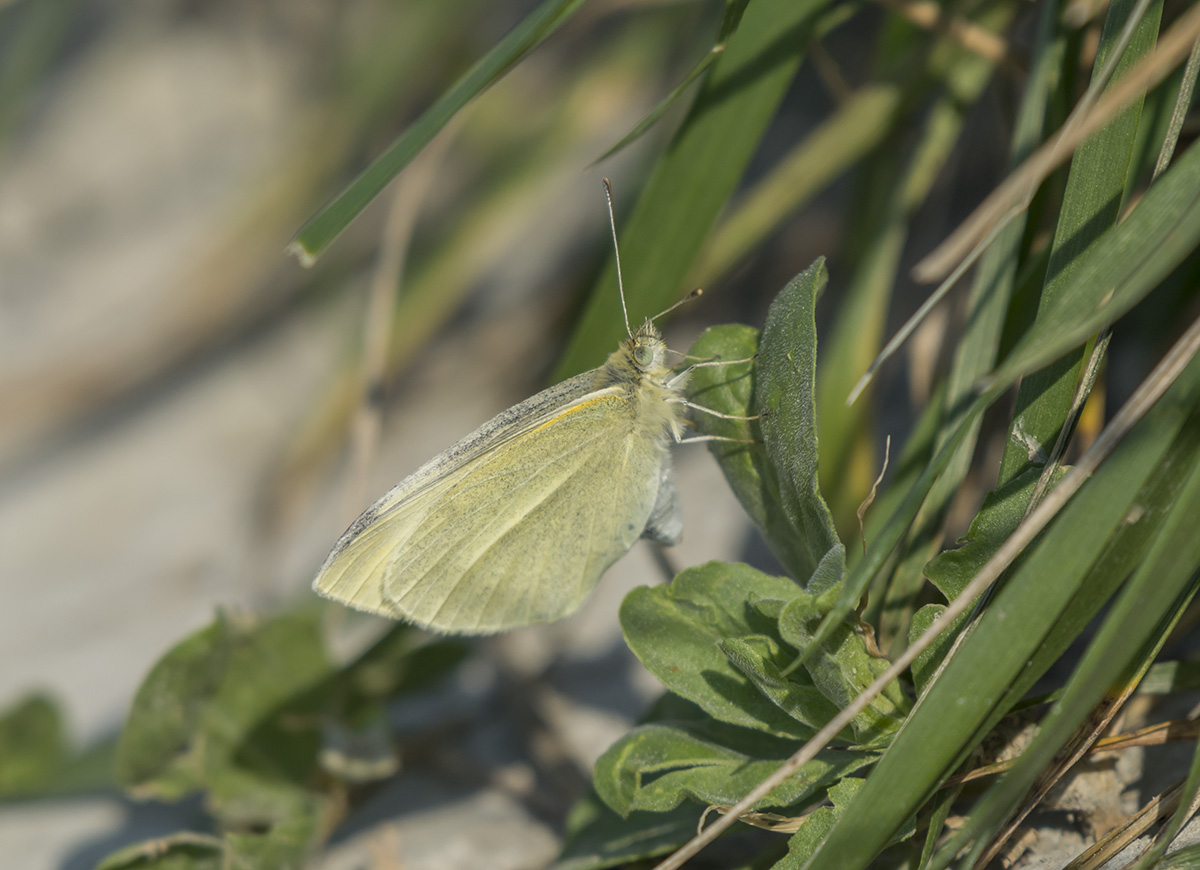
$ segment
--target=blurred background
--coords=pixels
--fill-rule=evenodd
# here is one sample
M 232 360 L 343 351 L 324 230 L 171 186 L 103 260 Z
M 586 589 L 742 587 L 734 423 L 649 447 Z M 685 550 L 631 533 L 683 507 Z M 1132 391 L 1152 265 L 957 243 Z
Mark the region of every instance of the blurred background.
M 687 91 L 645 135 L 602 158 L 705 59 L 725 9 L 719 1 L 595 0 L 461 114 L 309 270 L 284 251 L 299 227 L 537 4 L 512 0 L 243 1 L 8 0 L 0 8 L 0 707 L 34 706 L 78 763 L 69 782 L 37 800 L 0 804 L 0 851 L 9 867 L 85 869 L 125 843 L 199 824 L 200 804 L 134 804 L 119 794 L 107 773 L 113 742 L 141 678 L 167 648 L 224 609 L 270 611 L 306 599 L 314 571 L 347 522 L 396 481 L 486 419 L 548 383 L 596 276 L 612 256 L 600 178 L 613 179 L 619 230 L 653 163 L 687 110 Z M 934 44 L 923 28 L 866 6 L 817 41 L 750 163 L 738 196 L 767 193 L 783 160 L 807 156 L 806 189 L 741 247 L 714 247 L 695 275 L 707 292 L 667 324 L 668 343 L 684 350 L 706 325 L 737 320 L 758 326 L 777 289 L 820 255 L 828 257 L 831 282 L 817 324 L 846 365 L 819 387 L 819 401 L 835 409 L 880 343 L 923 298 L 906 273 L 1002 176 L 1033 8 L 1003 22 L 1007 34 L 934 148 L 927 143 L 940 90 L 911 77 L 893 94 L 885 35 Z M 623 647 L 615 612 L 625 590 L 665 576 L 658 556 L 639 544 L 573 620 L 480 643 L 454 682 L 413 707 L 414 728 L 452 718 L 462 740 L 394 784 L 332 848 L 322 866 L 464 866 L 478 848 L 492 867 L 538 866 L 557 853 L 556 828 L 595 759 L 660 690 Z M 929 398 L 944 330 L 954 328 L 955 306 L 941 308 L 881 376 L 852 437 L 830 441 L 829 496 L 845 534 L 880 465 L 883 433 L 903 433 Z M 703 448 L 678 450 L 686 541 L 667 556 L 678 567 L 720 557 L 772 564 Z M 381 419 L 362 407 L 363 363 L 373 352 L 384 392 Z M 912 175 L 904 201 L 878 202 L 876 176 Z M 849 294 L 850 278 L 871 268 L 884 292 Z M 832 118 L 859 135 L 821 145 Z M 855 319 L 838 319 L 845 298 L 859 307 Z M 468 847 L 452 834 L 465 823 L 475 832 Z

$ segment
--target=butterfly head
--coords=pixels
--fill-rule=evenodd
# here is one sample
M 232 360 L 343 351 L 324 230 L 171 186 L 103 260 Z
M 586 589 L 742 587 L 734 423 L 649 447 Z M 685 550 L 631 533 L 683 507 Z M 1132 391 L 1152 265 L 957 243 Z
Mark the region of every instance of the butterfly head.
M 626 343 L 630 361 L 634 368 L 644 373 L 655 371 L 664 368 L 666 350 L 665 345 L 659 332 L 650 320 L 646 320 L 632 335 Z
M 645 384 L 662 382 L 672 374 L 666 360 L 667 350 L 660 333 L 650 321 L 646 321 L 627 338 L 609 357 L 606 363 L 597 372 L 597 387 L 617 384 L 636 389 Z

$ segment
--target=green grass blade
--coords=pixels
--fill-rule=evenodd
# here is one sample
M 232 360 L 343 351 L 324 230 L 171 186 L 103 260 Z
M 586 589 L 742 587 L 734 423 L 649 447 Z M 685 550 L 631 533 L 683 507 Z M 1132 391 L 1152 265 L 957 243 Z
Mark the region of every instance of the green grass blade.
M 1150 188 L 1131 214 L 1120 224 L 1107 232 L 1080 260 L 1054 299 L 1042 308 L 1035 323 L 986 382 L 991 385 L 1014 382 L 1021 374 L 1041 368 L 1132 308 L 1200 244 L 1200 148 L 1194 143 Z
M 77 22 L 80 0 L 44 0 L 39 3 L 24 5 L 21 9 L 14 4 L 0 15 L 0 23 L 7 38 L 5 42 L 6 50 L 0 58 L 0 144 L 6 141 L 14 131 L 20 115 L 33 95 L 36 87 L 58 57 L 64 42 L 71 34 L 72 24 Z
M 1027 213 L 1023 213 L 1006 226 L 981 258 L 969 293 L 967 318 L 946 379 L 945 415 L 941 422 L 936 441 L 938 448 L 963 424 L 974 384 L 996 364 L 1004 322 L 1019 267 Z M 944 517 L 969 468 L 982 420 L 975 416 L 964 441 L 932 489 L 927 503 L 922 509 L 886 593 L 881 634 L 886 637 L 904 637 L 914 598 L 924 584 L 922 569 L 941 542 Z M 1061 77 L 1065 55 L 1065 36 L 1057 30 L 1059 4 L 1053 0 L 1044 4 L 1029 78 L 1017 117 L 1010 153 L 1010 169 L 1019 165 L 1040 143 L 1044 135 L 1047 104 Z
M 606 150 L 594 163 L 600 163 L 619 152 L 648 132 L 687 91 L 719 58 L 725 47 L 722 43 L 713 46 L 705 56 L 694 66 L 680 83 L 665 97 L 640 121 L 616 143 Z
M 1120 685 L 1129 670 L 1145 671 L 1147 646 L 1157 650 L 1178 613 L 1195 591 L 1195 568 L 1200 562 L 1200 538 L 1194 534 L 1194 519 L 1200 512 L 1200 417 L 1195 412 L 1195 392 L 1181 401 L 1180 413 L 1193 412 L 1166 461 L 1172 485 L 1146 499 L 1140 494 L 1136 504 L 1156 514 L 1147 523 L 1162 527 L 1072 676 L 1063 695 L 1041 722 L 1039 733 L 1014 766 L 980 801 L 967 824 L 947 843 L 933 868 L 946 866 L 955 853 L 974 839 L 976 852 L 981 850 L 1028 788 L 1110 687 Z
M 289 248 L 305 265 L 310 265 L 458 111 L 544 40 L 584 4 L 585 0 L 544 0 L 539 6 L 477 62 L 383 153 L 341 192 L 306 223 L 297 234 Z
M 1182 428 L 1200 385 L 1200 363 L 1194 361 L 1177 385 L 1113 452 L 1104 466 L 1088 481 L 1020 562 L 952 659 L 930 685 L 864 787 L 810 865 L 815 870 L 855 870 L 866 866 L 912 813 L 930 797 L 944 776 L 961 760 L 1005 710 L 1004 701 L 1016 683 L 1028 686 L 1041 672 L 1028 665 L 1093 570 L 1101 564 L 1106 542 L 1123 526 L 1142 487 L 1159 468 Z
M 895 122 L 901 103 L 902 90 L 891 82 L 864 85 L 783 158 L 765 177 L 755 184 L 716 229 L 700 256 L 689 282 L 698 286 L 710 286 L 722 278 L 747 255 L 754 250 L 790 216 L 883 141 Z
M 1197 78 L 1200 74 L 1200 41 L 1197 41 L 1182 72 L 1179 87 L 1171 116 L 1157 160 L 1153 177 L 1158 177 L 1168 166 L 1175 152 L 1176 145 L 1193 100 Z
M 970 422 L 1023 375 L 1051 361 L 1127 311 L 1158 285 L 1159 281 L 1193 251 L 1200 240 L 1200 144 L 1195 144 L 1153 185 L 1128 219 L 1109 231 L 1088 252 L 1058 295 L 1039 315 L 1035 323 L 1001 365 L 982 384 L 984 391 L 964 416 L 964 423 L 941 449 L 872 542 L 865 557 L 848 575 L 842 596 L 817 636 L 824 640 L 825 632 L 856 606 L 857 602 L 917 514 L 936 478 L 949 462 L 953 451 L 967 439 Z
M 856 510 L 875 476 L 868 424 L 871 402 L 859 401 L 848 408 L 845 401 L 860 373 L 867 368 L 882 344 L 886 319 L 911 219 L 926 198 L 962 132 L 966 114 L 980 96 L 991 77 L 993 65 L 975 56 L 962 53 L 958 62 L 948 64 L 943 85 L 928 110 L 913 152 L 902 166 L 889 148 L 872 161 L 865 186 L 869 189 L 855 222 L 866 228 L 859 242 L 858 267 L 842 294 L 841 306 L 818 377 L 817 395 L 822 489 L 827 492 L 838 530 L 847 538 L 857 526 Z M 1011 14 L 1009 7 L 997 7 L 988 19 L 989 26 L 1001 25 Z M 918 79 L 918 90 L 926 89 L 923 79 Z
M 1117 223 L 1135 145 L 1142 101 L 1138 99 L 1080 147 L 1073 158 L 1038 312 L 1045 310 L 1069 284 L 1084 255 L 1095 246 L 1104 232 Z M 1001 485 L 1050 454 L 1067 417 L 1077 385 L 1082 357 L 1075 351 L 1024 379 L 1020 388 L 998 478 Z M 1142 18 L 1115 72 L 1110 88 L 1129 68 L 1153 49 L 1161 17 L 1162 3 L 1156 1 Z M 1118 0 L 1110 6 L 1094 67 L 1097 72 L 1103 68 L 1138 0 Z
M 631 322 L 656 313 L 678 298 L 683 282 L 721 210 L 740 178 L 797 69 L 808 37 L 829 0 L 758 0 L 748 6 L 734 35 L 706 78 L 686 119 L 653 171 L 621 235 L 621 257 Z M 614 268 L 610 262 L 596 284 L 555 377 L 561 379 L 599 364 L 624 336 Z
M 984 393 L 972 404 L 951 440 L 942 447 L 874 539 L 862 561 L 856 564 L 847 578 L 842 597 L 817 634 L 818 640 L 853 608 L 917 514 L 938 474 L 948 465 L 953 451 L 968 438 L 970 422 L 1021 376 L 1051 361 L 1124 313 L 1158 285 L 1161 279 L 1193 251 L 1200 240 L 1200 145 L 1195 144 L 1152 186 L 1133 213 L 1092 247 L 1052 303 L 1048 305 L 1005 361 L 983 383 Z
M 962 418 L 962 411 L 976 382 L 995 365 L 1005 316 L 1015 283 L 1027 217 L 1026 213 L 1010 222 L 980 259 L 969 295 L 966 323 L 947 377 L 946 418 L 937 438 L 939 447 L 953 432 Z M 1057 32 L 1058 2 L 1048 2 L 1043 6 L 1036 51 L 1025 92 L 1018 112 L 1009 159 L 1010 169 L 1017 167 L 1037 148 L 1044 136 L 1047 105 L 1062 75 L 1065 56 L 1065 35 Z M 933 504 L 944 504 L 961 482 L 968 468 L 977 434 L 977 425 L 934 489 Z

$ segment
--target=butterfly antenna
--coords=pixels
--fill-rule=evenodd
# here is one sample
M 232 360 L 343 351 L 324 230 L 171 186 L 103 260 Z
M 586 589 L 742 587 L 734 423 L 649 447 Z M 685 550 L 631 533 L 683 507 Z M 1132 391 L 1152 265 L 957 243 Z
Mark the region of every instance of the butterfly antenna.
M 605 191 L 613 242 L 619 293 L 627 334 L 632 337 L 623 285 L 615 219 L 611 186 L 608 179 L 604 177 L 603 182 Z
M 657 314 L 650 319 L 655 321 L 685 304 L 703 295 L 703 288 L 696 288 L 689 293 L 684 297 Z

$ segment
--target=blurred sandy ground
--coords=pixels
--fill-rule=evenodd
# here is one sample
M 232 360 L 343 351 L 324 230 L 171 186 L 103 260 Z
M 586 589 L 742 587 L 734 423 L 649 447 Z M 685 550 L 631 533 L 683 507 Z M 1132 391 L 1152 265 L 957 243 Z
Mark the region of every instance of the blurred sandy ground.
M 164 649 L 210 620 L 216 607 L 271 608 L 307 595 L 312 572 L 348 519 L 344 465 L 337 456 L 284 506 L 269 507 L 278 468 L 349 354 L 354 353 L 383 213 L 375 206 L 317 269 L 307 273 L 282 253 L 292 233 L 366 155 L 346 154 L 335 130 L 322 65 L 372 22 L 374 3 L 65 3 L 65 31 L 0 144 L 0 390 L 0 705 L 40 689 L 61 702 L 78 746 L 114 735 L 142 676 Z M 381 446 L 367 481 L 367 501 L 478 423 L 539 387 L 562 339 L 557 330 L 572 288 L 553 277 L 564 261 L 602 241 L 606 231 L 598 170 L 585 167 L 647 110 L 652 94 L 591 105 L 590 137 L 565 144 L 560 168 L 512 230 L 512 243 L 488 267 L 488 287 L 393 385 Z M 640 546 L 614 569 L 579 617 L 485 647 L 531 675 L 557 659 L 568 663 L 544 713 L 581 773 L 658 690 L 620 643 L 615 611 L 626 590 L 660 576 L 651 556 Z M 330 854 L 329 867 L 402 859 L 405 867 L 460 865 L 480 848 L 494 867 L 540 864 L 556 852 L 552 826 L 497 789 L 425 773 L 404 777 L 376 801 L 357 837 L 343 838 Z M 199 806 L 140 806 L 106 793 L 0 807 L 0 851 L 7 867 L 85 867 L 126 842 L 205 823 Z M 686 543 L 671 555 L 681 564 L 734 556 L 746 538 L 742 516 L 702 447 L 678 456 L 687 524 Z M 499 752 L 510 779 L 532 775 L 506 722 L 472 736 L 485 767 Z M 536 56 L 501 85 L 511 99 L 533 99 L 548 60 Z M 451 150 L 429 209 L 452 211 L 457 159 Z M 487 47 L 520 12 L 496 13 L 459 50 Z M 20 33 L 35 3 L 0 6 L 0 33 Z M 633 200 L 631 156 L 604 165 L 621 197 Z M 485 689 L 497 677 L 486 661 L 467 671 Z M 472 818 L 474 847 L 446 834 Z M 678 326 L 674 346 L 686 346 L 700 327 Z

